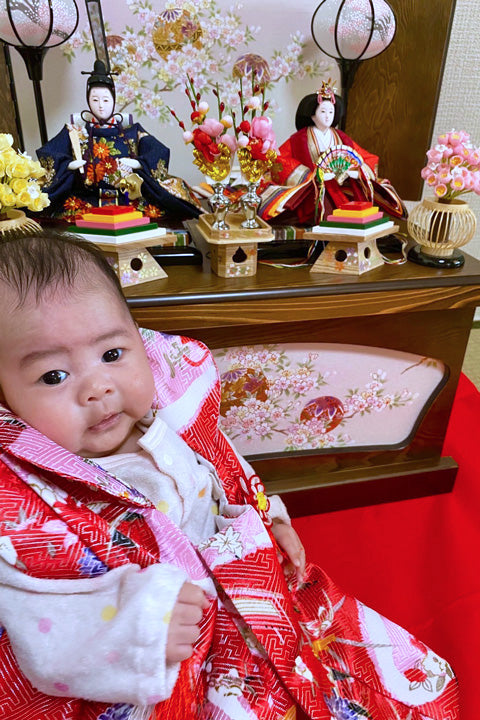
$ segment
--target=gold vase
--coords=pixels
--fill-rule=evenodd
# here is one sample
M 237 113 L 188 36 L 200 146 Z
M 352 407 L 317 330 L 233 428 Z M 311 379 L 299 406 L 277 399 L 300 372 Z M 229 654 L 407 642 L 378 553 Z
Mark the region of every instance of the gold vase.
M 476 226 L 476 217 L 466 201 L 456 199 L 448 201 L 443 201 L 432 198 L 424 198 L 413 210 L 409 216 L 407 225 L 409 234 L 418 243 L 409 251 L 408 259 L 419 264 L 439 268 L 457 268 L 463 266 L 465 258 L 457 249 L 468 243 L 475 234 Z
M 18 235 L 22 235 L 41 231 L 41 226 L 35 221 L 30 218 L 28 218 L 22 210 L 14 209 L 0 210 L 0 239 L 9 239 Z

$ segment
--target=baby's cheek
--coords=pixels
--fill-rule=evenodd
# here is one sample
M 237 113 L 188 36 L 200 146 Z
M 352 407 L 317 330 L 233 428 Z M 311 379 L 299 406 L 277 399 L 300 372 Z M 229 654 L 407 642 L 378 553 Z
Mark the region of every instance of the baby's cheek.
M 141 418 L 152 407 L 155 396 L 155 388 L 153 376 L 149 367 L 147 371 L 146 368 L 143 372 L 139 373 L 129 381 L 128 391 L 132 401 L 135 405 Z

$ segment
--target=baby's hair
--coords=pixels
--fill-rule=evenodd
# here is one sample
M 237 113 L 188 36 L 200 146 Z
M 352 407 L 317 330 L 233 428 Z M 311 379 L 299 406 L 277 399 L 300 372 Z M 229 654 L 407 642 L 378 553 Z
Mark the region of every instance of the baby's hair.
M 5 282 L 18 293 L 18 305 L 21 306 L 30 292 L 34 292 L 37 302 L 47 289 L 55 290 L 60 287 L 71 288 L 77 277 L 87 277 L 90 270 L 95 267 L 104 275 L 123 303 L 126 303 L 117 275 L 100 250 L 93 244 L 70 233 L 47 229 L 24 236 L 0 239 L 0 282 Z

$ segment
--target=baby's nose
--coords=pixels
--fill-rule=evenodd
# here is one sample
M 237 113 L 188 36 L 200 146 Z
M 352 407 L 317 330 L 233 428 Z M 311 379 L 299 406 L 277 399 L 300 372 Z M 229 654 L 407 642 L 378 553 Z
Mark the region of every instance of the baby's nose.
M 81 389 L 80 396 L 81 402 L 85 404 L 102 400 L 105 396 L 114 393 L 114 386 L 110 379 L 107 375 L 99 374 L 85 380 Z

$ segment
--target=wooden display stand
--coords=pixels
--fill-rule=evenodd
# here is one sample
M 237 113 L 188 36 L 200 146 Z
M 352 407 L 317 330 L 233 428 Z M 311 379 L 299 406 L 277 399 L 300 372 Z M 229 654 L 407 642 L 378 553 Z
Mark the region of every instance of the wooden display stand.
M 202 266 L 168 267 L 168 278 L 128 288 L 124 291 L 139 326 L 200 339 L 213 349 L 276 343 L 346 343 L 407 352 L 438 360 L 450 370 L 444 387 L 424 416 L 409 443 L 404 447 L 353 449 L 340 447 L 304 453 L 280 453 L 274 457 L 247 457 L 272 494 L 280 494 L 286 503 L 291 517 L 448 491 L 452 488 L 457 468 L 455 459 L 441 456 L 447 426 L 476 306 L 480 305 L 480 261 L 466 255 L 465 266 L 455 271 L 429 269 L 410 262 L 399 265 L 385 265 L 374 272 L 361 275 L 311 273 L 308 267 L 297 267 L 294 272 L 259 263 L 256 276 L 227 279 L 211 274 L 207 262 Z M 198 221 L 189 221 L 186 226 L 196 242 Z
M 256 218 L 260 227 L 255 229 L 242 228 L 241 224 L 245 217 L 241 214 L 228 214 L 227 220 L 230 227 L 226 230 L 217 230 L 213 228 L 214 215 L 206 213 L 200 216 L 197 227 L 202 236 L 209 245 L 211 268 L 216 275 L 227 278 L 234 277 L 255 275 L 257 271 L 257 250 L 259 242 L 270 242 L 275 238 L 270 226 L 258 217 Z
M 165 234 L 155 238 L 119 243 L 95 242 L 102 250 L 117 274 L 122 287 L 128 287 L 155 280 L 166 278 L 167 274 L 148 251 L 148 247 L 163 245 L 173 245 L 176 237 L 172 234 Z
M 341 273 L 353 275 L 361 275 L 376 268 L 384 265 L 384 259 L 377 247 L 376 240 L 399 231 L 399 225 L 394 225 L 364 237 L 347 233 L 341 234 L 323 233 L 322 230 L 304 233 L 304 238 L 328 242 L 328 244 L 312 267 L 310 271 L 314 273 L 318 272 L 325 273 Z

